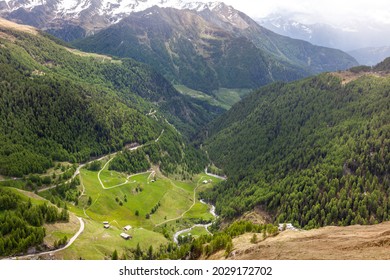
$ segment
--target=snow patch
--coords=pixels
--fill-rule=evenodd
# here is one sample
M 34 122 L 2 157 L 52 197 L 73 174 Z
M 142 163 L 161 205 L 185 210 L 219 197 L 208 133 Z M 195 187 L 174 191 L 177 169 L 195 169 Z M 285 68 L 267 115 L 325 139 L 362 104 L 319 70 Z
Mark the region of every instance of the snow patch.
M 57 7 L 57 14 L 66 15 L 74 15 L 78 16 L 81 12 L 89 8 L 92 4 L 91 0 L 62 0 Z
M 26 9 L 32 9 L 38 6 L 40 6 L 46 4 L 46 1 L 44 0 L 29 0 L 31 1 L 27 3 L 24 7 Z
M 53 13 L 54 18 L 58 19 L 73 18 L 79 18 L 82 12 L 87 10 L 91 12 L 91 16 L 96 15 L 102 16 L 111 21 L 111 24 L 119 22 L 120 20 L 134 12 L 140 12 L 152 7 L 157 6 L 164 8 L 189 9 L 199 12 L 206 10 L 214 11 L 215 9 L 220 10 L 227 20 L 233 22 L 236 16 L 234 10 L 230 7 L 226 10 L 223 8 L 227 6 L 221 2 L 206 2 L 186 0 L 55 0 L 55 7 Z M 0 0 L 5 2 L 8 6 L 4 12 L 9 12 L 21 8 L 25 8 L 26 10 L 30 10 L 38 6 L 44 5 L 52 0 Z

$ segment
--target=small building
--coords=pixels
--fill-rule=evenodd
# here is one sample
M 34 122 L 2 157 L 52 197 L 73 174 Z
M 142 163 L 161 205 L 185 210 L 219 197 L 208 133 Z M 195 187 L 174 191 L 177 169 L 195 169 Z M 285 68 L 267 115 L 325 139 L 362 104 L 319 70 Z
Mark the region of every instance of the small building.
M 128 225 L 124 227 L 123 230 L 128 231 L 132 228 L 130 225 Z
M 108 224 L 104 224 L 104 228 L 106 229 L 110 228 L 110 225 Z
M 109 225 L 109 222 L 108 221 L 104 221 L 103 224 L 104 225 Z
M 204 180 L 203 183 L 204 184 L 210 183 L 207 181 L 209 180 Z
M 295 231 L 297 230 L 291 223 L 288 223 L 284 224 L 279 224 L 278 228 L 280 232 L 281 231 L 286 230 L 291 230 Z
M 120 235 L 123 239 L 128 240 L 132 238 L 131 236 L 125 233 L 121 233 Z

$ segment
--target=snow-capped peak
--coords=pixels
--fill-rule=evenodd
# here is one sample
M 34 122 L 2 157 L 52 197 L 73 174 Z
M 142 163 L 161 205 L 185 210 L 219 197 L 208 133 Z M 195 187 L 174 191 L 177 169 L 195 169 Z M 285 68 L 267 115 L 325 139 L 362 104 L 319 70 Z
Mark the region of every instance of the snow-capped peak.
M 88 9 L 91 5 L 91 0 L 86 0 L 88 1 L 82 0 L 68 0 L 64 1 L 61 1 L 58 3 L 57 10 L 56 14 L 64 15 L 69 14 L 77 15 L 78 14 L 84 10 Z
M 187 9 L 201 11 L 208 9 L 212 10 L 213 9 L 221 4 L 221 2 L 209 2 L 207 3 L 198 1 L 182 0 L 0 0 L 0 3 L 3 2 L 10 8 L 6 11 L 0 11 L 0 13 L 9 12 L 21 8 L 28 10 L 30 10 L 38 6 L 42 6 L 48 4 L 52 7 L 56 7 L 53 12 L 57 14 L 77 14 L 91 7 L 94 7 L 100 15 L 107 14 L 113 15 L 124 14 L 129 14 L 133 12 L 139 12 L 154 6 L 175 8 L 180 9 Z
M 22 22 L 30 23 L 29 17 L 35 18 L 37 14 L 33 12 L 38 8 L 43 9 L 44 13 L 39 10 L 38 14 L 43 17 L 36 23 L 35 27 L 42 28 L 60 28 L 62 23 L 71 23 L 82 27 L 89 33 L 93 33 L 112 24 L 116 23 L 134 12 L 140 12 L 152 7 L 157 6 L 164 8 L 188 9 L 200 12 L 206 10 L 214 11 L 216 9 L 223 9 L 226 5 L 221 2 L 203 2 L 195 0 L 0 0 L 0 17 L 19 20 L 17 21 Z M 27 13 L 20 13 L 20 18 L 16 18 L 11 13 L 19 9 L 24 9 Z

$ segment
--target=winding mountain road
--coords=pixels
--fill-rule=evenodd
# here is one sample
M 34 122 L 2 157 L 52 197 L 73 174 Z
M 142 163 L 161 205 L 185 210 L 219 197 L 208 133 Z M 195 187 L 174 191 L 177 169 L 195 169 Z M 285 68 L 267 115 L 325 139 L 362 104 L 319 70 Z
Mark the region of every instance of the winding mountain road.
M 99 170 L 98 177 L 99 181 L 103 188 L 104 189 L 106 189 L 103 184 L 100 178 L 100 174 L 102 170 L 106 167 L 116 154 L 118 154 L 120 151 L 105 155 L 101 157 L 79 165 L 70 179 L 63 183 L 65 184 L 69 183 L 79 174 L 80 174 L 81 167 L 82 168 L 91 163 L 94 161 L 101 161 L 106 158 L 108 157 L 112 157 L 104 166 L 100 171 Z M 43 188 L 37 190 L 38 193 L 53 189 L 59 186 L 59 184 L 55 185 L 54 185 Z M 146 143 L 146 144 L 133 147 L 129 149 L 131 151 L 136 150 L 150 144 L 151 143 Z M 165 130 L 163 128 L 159 136 L 153 142 L 157 143 L 163 134 Z M 19 179 L 21 178 L 16 178 Z
M 207 171 L 207 166 L 205 169 L 205 174 L 209 176 L 223 180 L 227 180 L 227 177 L 225 176 L 220 176 L 215 174 L 209 173 Z

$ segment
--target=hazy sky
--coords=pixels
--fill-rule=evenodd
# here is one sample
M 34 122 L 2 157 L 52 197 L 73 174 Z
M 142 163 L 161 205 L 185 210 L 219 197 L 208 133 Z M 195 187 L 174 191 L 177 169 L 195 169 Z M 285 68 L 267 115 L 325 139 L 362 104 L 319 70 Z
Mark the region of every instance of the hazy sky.
M 264 17 L 273 12 L 277 11 L 294 12 L 302 21 L 306 21 L 306 23 L 325 22 L 336 25 L 344 24 L 356 21 L 365 21 L 390 24 L 390 1 L 386 0 L 356 0 L 352 1 L 348 0 L 221 0 L 224 2 L 238 9 L 255 18 Z M 203 2 L 209 2 L 209 0 Z

